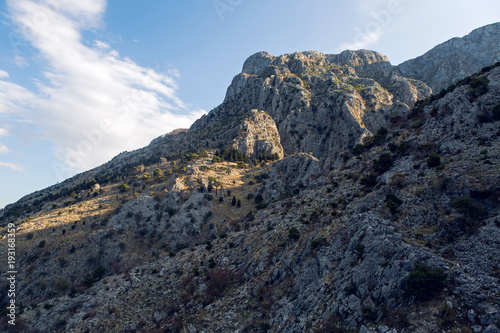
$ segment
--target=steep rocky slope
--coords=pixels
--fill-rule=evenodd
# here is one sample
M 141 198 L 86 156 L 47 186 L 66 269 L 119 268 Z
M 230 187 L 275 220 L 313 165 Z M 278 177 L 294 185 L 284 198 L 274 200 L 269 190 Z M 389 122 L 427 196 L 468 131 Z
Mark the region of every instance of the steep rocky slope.
M 155 139 L 148 147 L 119 155 L 107 164 L 27 197 L 1 211 L 1 225 L 17 224 L 17 303 L 20 309 L 16 329 L 25 332 L 386 332 L 494 331 L 499 322 L 500 194 L 500 66 L 491 66 L 435 96 L 424 83 L 403 77 L 382 55 L 369 51 L 346 51 L 337 56 L 312 52 L 297 53 L 276 57 L 262 51 L 250 57 L 229 87 L 224 102 L 188 129 Z M 6 257 L 7 230 L 2 230 L 0 256 Z M 2 328 L 13 329 L 4 321 Z
M 407 77 L 423 81 L 427 84 L 436 92 L 446 88 L 450 84 L 474 73 L 484 67 L 500 61 L 500 23 L 496 23 L 476 29 L 468 35 L 461 38 L 454 38 L 435 47 L 423 55 L 415 59 L 409 60 L 399 65 L 398 68 L 402 74 Z

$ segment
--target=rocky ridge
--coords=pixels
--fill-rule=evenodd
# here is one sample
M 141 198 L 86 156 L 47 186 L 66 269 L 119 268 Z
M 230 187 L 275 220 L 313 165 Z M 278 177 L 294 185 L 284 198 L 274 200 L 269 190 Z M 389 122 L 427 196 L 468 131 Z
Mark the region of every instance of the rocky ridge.
M 474 73 L 479 71 L 483 67 L 493 64 L 500 61 L 500 23 L 496 23 L 476 29 L 462 38 L 454 38 L 435 47 L 423 55 L 414 59 L 404 62 L 397 67 L 402 75 L 426 82 L 436 93 L 448 87 L 448 85 Z

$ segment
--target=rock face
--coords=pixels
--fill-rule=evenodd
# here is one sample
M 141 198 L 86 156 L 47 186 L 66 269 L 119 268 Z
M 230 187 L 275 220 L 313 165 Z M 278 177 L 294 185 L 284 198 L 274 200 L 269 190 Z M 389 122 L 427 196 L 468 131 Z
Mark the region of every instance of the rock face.
M 423 55 L 414 59 L 404 62 L 397 67 L 403 76 L 423 81 L 428 85 L 436 92 L 446 88 L 451 84 L 478 71 L 483 67 L 493 64 L 500 61 L 500 23 L 496 23 L 476 29 L 466 36 L 461 38 L 454 38 L 435 47 Z
M 333 332 L 349 330 L 360 332 L 495 332 L 500 318 L 497 301 L 500 290 L 500 64 L 478 72 L 443 94 L 430 96 L 430 88 L 424 83 L 407 78 L 383 56 L 375 52 L 362 50 L 329 55 L 309 51 L 276 57 L 262 51 L 250 57 L 232 83 L 223 103 L 190 127 L 156 139 L 146 148 L 118 155 L 111 162 L 42 191 L 30 195 L 0 212 L 0 226 L 16 223 L 16 295 L 18 332 Z M 0 232 L 0 257 L 7 258 L 8 230 Z M 5 315 L 0 320 L 0 332 L 9 329 Z M 9 289 L 7 281 L 1 280 L 0 291 Z M 1 297 L 0 307 L 5 308 L 8 298 Z M 0 270 L 7 271 L 6 260 L 2 260 Z
M 247 117 L 240 126 L 238 130 L 239 133 L 232 146 L 250 157 L 269 156 L 276 154 L 279 158 L 283 158 L 283 149 L 280 142 L 280 136 L 273 119 L 265 111 L 251 110 Z
M 335 158 L 340 152 L 351 149 L 353 144 L 372 134 L 379 127 L 386 124 L 386 119 L 389 114 L 409 109 L 419 99 L 429 96 L 430 90 L 424 83 L 406 79 L 389 63 L 387 58 L 373 51 L 359 50 L 361 51 L 346 51 L 339 55 L 327 55 L 317 52 L 301 52 L 275 57 L 266 52 L 256 53 L 245 62 L 242 73 L 234 78 L 228 90 L 220 111 L 215 113 L 215 117 L 223 117 L 232 116 L 246 110 L 256 109 L 265 111 L 274 119 L 280 135 L 285 155 L 295 152 L 312 152 L 314 156 Z M 192 125 L 196 129 L 206 125 L 202 118 L 199 124 Z

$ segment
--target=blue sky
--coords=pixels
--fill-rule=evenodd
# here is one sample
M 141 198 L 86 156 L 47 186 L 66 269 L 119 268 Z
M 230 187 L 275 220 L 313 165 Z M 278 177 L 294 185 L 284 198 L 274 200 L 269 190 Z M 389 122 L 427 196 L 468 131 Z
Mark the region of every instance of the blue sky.
M 500 3 L 496 0 L 459 1 L 369 0 L 342 1 L 328 0 L 197 0 L 171 1 L 91 0 L 2 0 L 0 7 L 0 207 L 15 201 L 24 195 L 61 181 L 77 173 L 104 163 L 120 152 L 145 146 L 155 137 L 179 127 L 189 127 L 193 121 L 222 102 L 227 88 L 247 57 L 258 51 L 266 51 L 276 55 L 298 51 L 315 50 L 325 53 L 338 53 L 344 49 L 372 49 L 387 55 L 394 65 L 422 54 L 434 46 L 453 37 L 466 35 L 475 28 L 498 21 Z

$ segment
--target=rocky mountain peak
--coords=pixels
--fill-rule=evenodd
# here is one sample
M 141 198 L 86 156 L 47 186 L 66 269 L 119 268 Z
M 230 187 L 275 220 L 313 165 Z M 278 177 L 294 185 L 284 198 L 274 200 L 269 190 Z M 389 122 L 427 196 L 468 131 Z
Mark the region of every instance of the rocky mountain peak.
M 328 55 L 328 60 L 334 63 L 348 65 L 355 68 L 370 65 L 374 63 L 390 63 L 389 58 L 377 52 L 368 50 L 360 50 L 354 51 L 350 50 L 346 50 L 339 54 L 335 55 Z
M 495 23 L 474 30 L 469 34 L 461 38 L 454 38 L 443 43 L 435 47 L 423 55 L 411 60 L 404 62 L 397 67 L 402 75 L 408 77 L 423 81 L 431 87 L 434 91 L 438 92 L 453 83 L 480 70 L 482 68 L 500 61 L 500 23 Z

